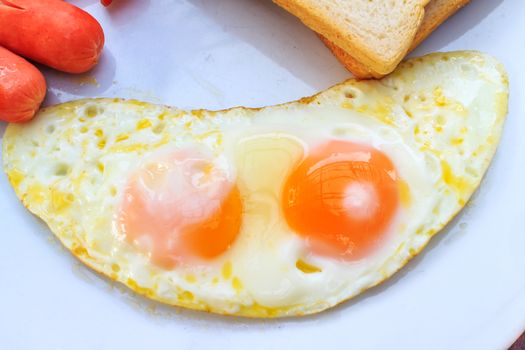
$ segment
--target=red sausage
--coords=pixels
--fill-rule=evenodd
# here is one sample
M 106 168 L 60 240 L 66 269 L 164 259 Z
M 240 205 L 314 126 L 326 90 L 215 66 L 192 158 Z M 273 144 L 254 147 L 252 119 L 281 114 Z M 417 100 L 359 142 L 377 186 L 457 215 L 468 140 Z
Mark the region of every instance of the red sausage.
M 37 68 L 21 57 L 16 55 L 0 46 L 0 120 L 10 122 L 23 122 L 32 119 L 38 109 L 44 98 L 46 93 L 46 83 L 42 74 Z
M 104 43 L 104 35 L 100 24 L 88 13 L 62 0 L 0 0 L 0 45 L 20 55 L 59 70 L 70 73 L 82 73 L 88 71 L 98 62 Z

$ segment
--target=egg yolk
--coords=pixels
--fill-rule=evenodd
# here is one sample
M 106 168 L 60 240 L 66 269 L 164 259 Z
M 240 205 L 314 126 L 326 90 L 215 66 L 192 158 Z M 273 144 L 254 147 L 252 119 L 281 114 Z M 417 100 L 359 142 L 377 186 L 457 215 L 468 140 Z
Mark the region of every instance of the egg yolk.
M 306 239 L 313 252 L 320 254 L 350 260 L 357 260 L 369 254 L 383 239 L 397 211 L 399 199 L 398 188 L 398 178 L 395 168 L 390 160 L 383 152 L 366 145 L 343 141 L 330 141 L 314 149 L 292 173 L 285 182 L 282 203 L 283 212 L 289 226 L 299 235 Z
M 147 163 L 132 175 L 125 188 L 120 209 L 117 215 L 117 223 L 120 231 L 128 242 L 136 245 L 141 250 L 149 255 L 153 263 L 163 268 L 170 269 L 193 258 L 204 259 L 211 259 L 225 252 L 235 240 L 241 225 L 242 206 L 239 191 L 224 172 L 215 166 L 204 156 L 191 151 L 180 151 Z

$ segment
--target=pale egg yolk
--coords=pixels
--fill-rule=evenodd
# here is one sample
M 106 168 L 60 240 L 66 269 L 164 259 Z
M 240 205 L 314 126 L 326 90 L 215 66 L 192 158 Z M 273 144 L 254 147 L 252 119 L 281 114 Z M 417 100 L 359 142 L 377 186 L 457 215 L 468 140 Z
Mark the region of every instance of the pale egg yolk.
M 397 211 L 399 201 L 398 186 L 398 177 L 394 166 L 387 156 L 377 149 L 366 145 L 343 141 L 331 141 L 318 147 L 294 170 L 285 183 L 282 202 L 284 215 L 290 227 L 307 241 L 314 252 L 347 260 L 356 260 L 362 258 L 381 243 L 389 228 Z
M 135 245 L 150 256 L 152 262 L 161 267 L 170 269 L 193 258 L 211 259 L 225 252 L 235 240 L 241 225 L 242 206 L 239 192 L 236 186 L 228 179 L 227 175 L 204 156 L 192 151 L 183 150 L 157 159 L 142 166 L 130 179 L 125 187 L 123 199 L 117 218 L 120 232 L 124 234 L 127 241 Z

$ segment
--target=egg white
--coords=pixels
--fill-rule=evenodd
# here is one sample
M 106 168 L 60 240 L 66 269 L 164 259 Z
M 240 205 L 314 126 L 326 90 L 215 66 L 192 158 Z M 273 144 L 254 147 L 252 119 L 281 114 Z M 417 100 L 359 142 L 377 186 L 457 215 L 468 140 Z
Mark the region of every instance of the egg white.
M 507 108 L 508 82 L 502 66 L 490 56 L 475 52 L 436 53 L 405 62 L 390 76 L 380 81 L 348 81 L 312 97 L 282 105 L 260 109 L 236 108 L 223 111 L 186 111 L 134 101 L 102 99 L 76 101 L 45 109 L 29 124 L 9 126 L 4 137 L 3 152 L 4 168 L 17 194 L 27 208 L 45 221 L 68 249 L 87 265 L 144 295 L 169 304 L 226 314 L 260 317 L 294 316 L 318 312 L 350 298 L 388 278 L 412 257 L 463 207 L 479 184 L 497 147 Z M 238 238 L 226 253 L 204 264 L 187 264 L 167 271 L 152 264 L 146 256 L 122 238 L 114 224 L 114 218 L 126 180 L 141 163 L 161 152 L 196 147 L 209 151 L 215 162 L 236 177 L 243 199 L 243 223 Z M 312 147 L 332 138 L 370 144 L 386 153 L 392 160 L 405 184 L 401 208 L 383 244 L 370 255 L 358 261 L 344 262 L 308 253 L 304 241 L 288 229 L 280 209 L 280 193 L 285 178 Z

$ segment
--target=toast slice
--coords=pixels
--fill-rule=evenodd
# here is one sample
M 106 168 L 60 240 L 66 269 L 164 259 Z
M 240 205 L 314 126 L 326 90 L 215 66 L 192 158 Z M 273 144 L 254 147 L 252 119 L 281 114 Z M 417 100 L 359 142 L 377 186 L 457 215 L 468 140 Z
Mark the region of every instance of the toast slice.
M 461 8 L 467 4 L 470 0 L 431 0 L 425 8 L 425 14 L 424 19 L 408 51 L 412 51 L 438 27 L 451 16 Z M 375 78 L 380 78 L 385 75 L 373 70 L 360 62 L 348 53 L 323 36 L 319 35 L 321 39 L 343 65 L 358 78 L 362 79 Z
M 346 52 L 351 52 L 354 58 L 372 71 L 382 75 L 390 73 L 405 56 L 412 43 L 424 17 L 424 7 L 430 0 L 392 0 L 386 1 L 368 0 L 272 0 L 276 3 L 297 17 L 306 25 L 332 42 Z

